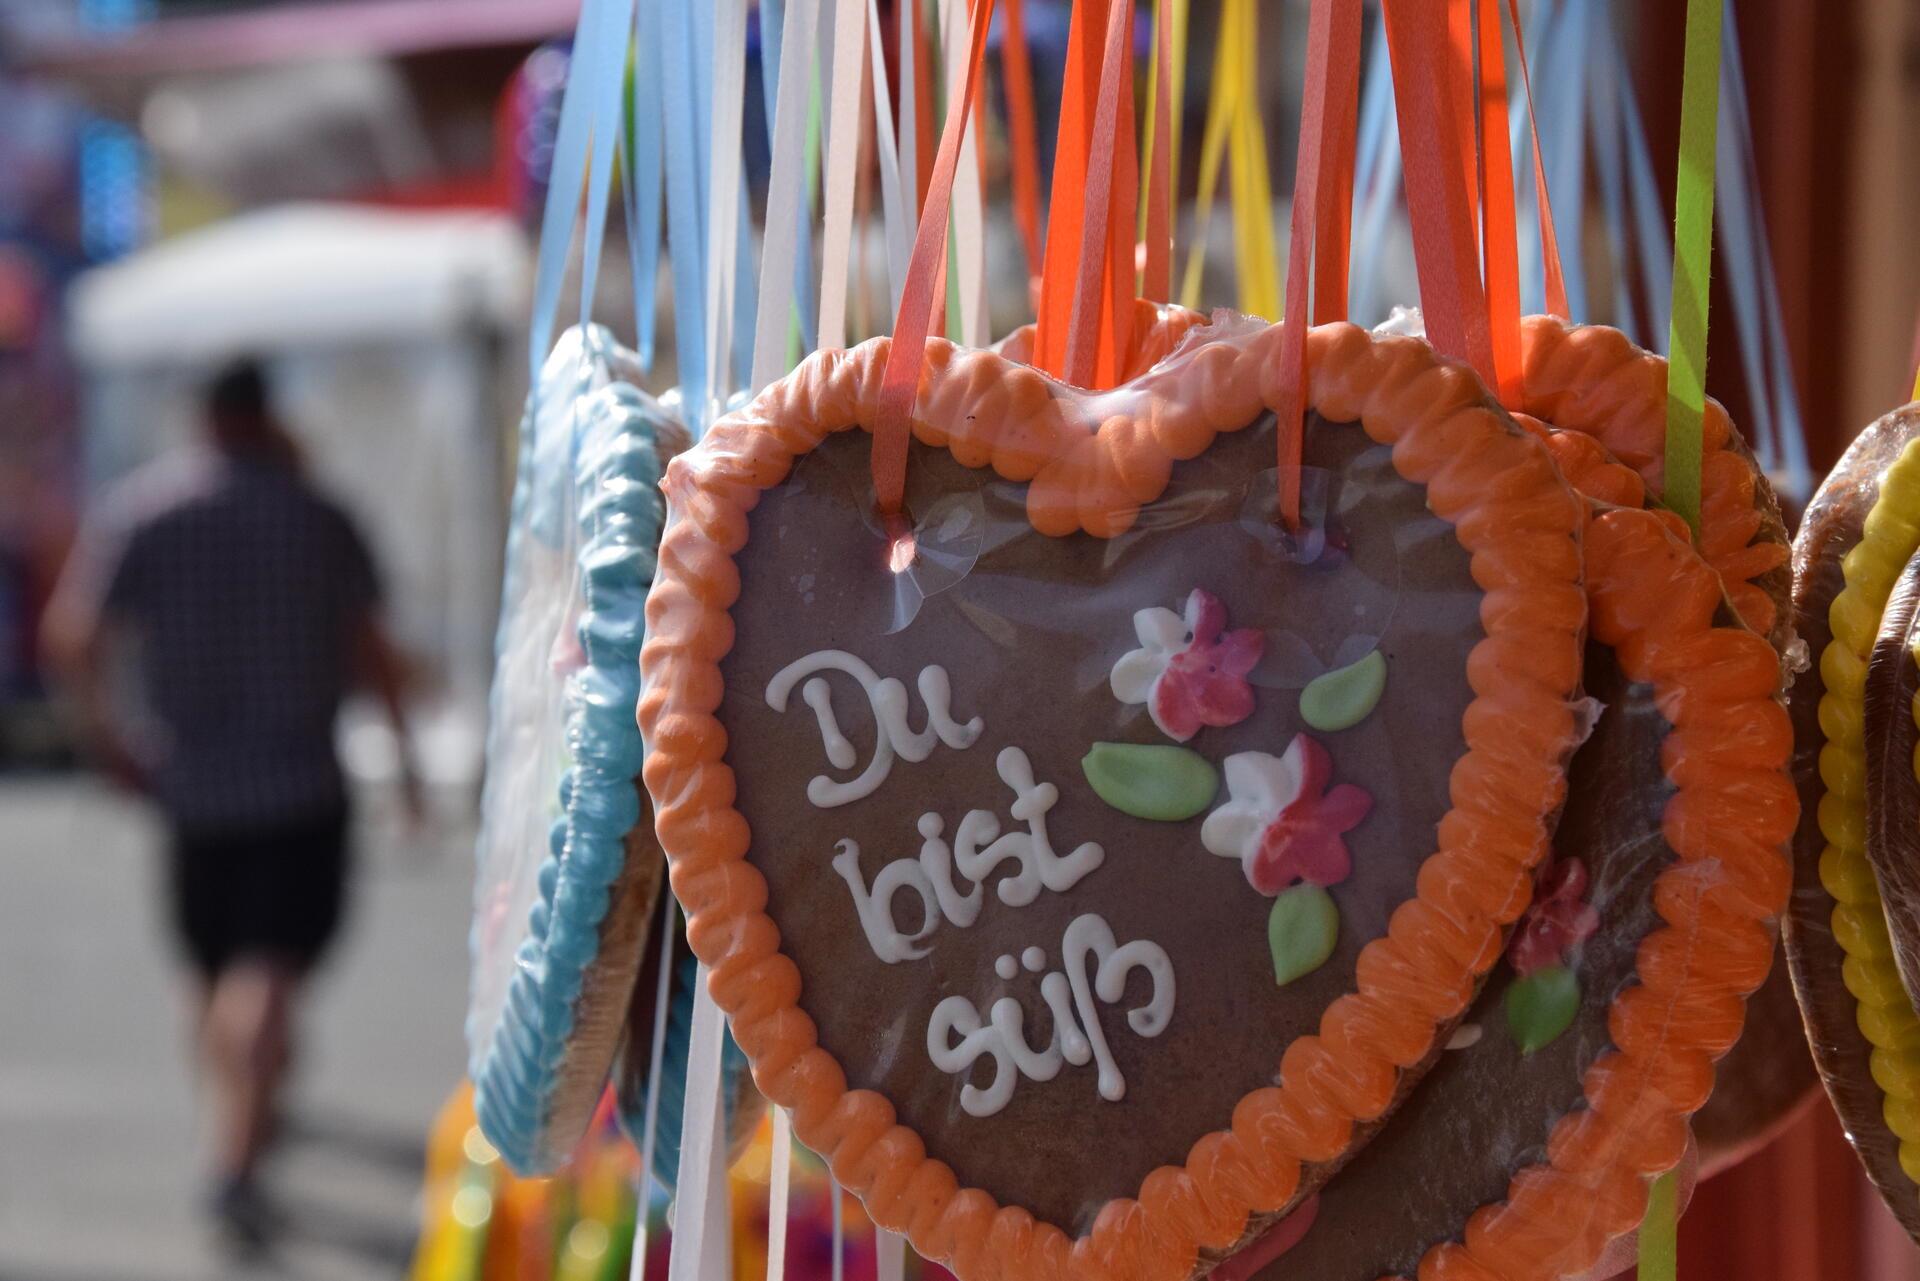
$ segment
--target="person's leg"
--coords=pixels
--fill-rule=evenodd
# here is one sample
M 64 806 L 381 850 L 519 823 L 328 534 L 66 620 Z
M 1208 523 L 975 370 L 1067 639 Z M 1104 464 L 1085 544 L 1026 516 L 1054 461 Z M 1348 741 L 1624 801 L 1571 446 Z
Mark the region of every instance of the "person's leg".
M 291 1060 L 292 1008 L 299 984 L 299 970 L 291 963 L 269 955 L 253 954 L 237 957 L 224 968 L 213 984 L 207 1023 L 207 1041 L 216 1094 L 216 1159 L 222 1181 L 229 1183 L 251 1182 L 271 1140 L 279 1092 Z

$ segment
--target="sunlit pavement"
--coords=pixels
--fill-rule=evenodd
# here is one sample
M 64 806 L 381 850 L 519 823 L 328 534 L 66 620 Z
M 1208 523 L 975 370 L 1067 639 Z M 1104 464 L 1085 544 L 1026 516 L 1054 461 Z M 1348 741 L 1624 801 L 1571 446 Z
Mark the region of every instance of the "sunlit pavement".
M 424 839 L 406 837 L 375 801 L 361 804 L 357 894 L 347 930 L 315 985 L 303 1025 L 304 1059 L 268 1184 L 289 1219 L 285 1242 L 268 1262 L 240 1268 L 227 1263 L 202 1219 L 204 1133 L 187 1069 L 184 1005 L 162 920 L 157 828 L 142 808 L 90 782 L 43 780 L 0 783 L 0 1277 L 8 1281 L 200 1281 L 225 1277 L 392 1278 L 403 1273 L 414 1239 L 422 1140 L 433 1113 L 460 1073 L 471 833 L 457 824 Z

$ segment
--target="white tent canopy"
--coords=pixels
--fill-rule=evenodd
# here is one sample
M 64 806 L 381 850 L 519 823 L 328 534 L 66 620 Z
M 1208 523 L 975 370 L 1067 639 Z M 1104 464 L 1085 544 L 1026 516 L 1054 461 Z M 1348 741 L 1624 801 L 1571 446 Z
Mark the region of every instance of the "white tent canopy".
M 369 343 L 452 333 L 466 328 L 517 328 L 528 304 L 529 249 L 523 232 L 506 216 L 484 213 L 417 213 L 344 205 L 301 204 L 251 213 L 181 236 L 79 277 L 70 293 L 72 345 L 82 363 L 96 368 L 141 365 L 208 365 L 238 354 Z

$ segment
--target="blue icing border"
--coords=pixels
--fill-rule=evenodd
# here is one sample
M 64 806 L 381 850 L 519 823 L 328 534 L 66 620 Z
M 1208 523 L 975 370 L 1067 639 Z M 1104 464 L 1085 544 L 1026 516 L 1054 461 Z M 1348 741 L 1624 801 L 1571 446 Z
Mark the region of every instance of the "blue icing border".
M 586 662 L 567 680 L 564 692 L 565 734 L 572 761 L 558 787 L 560 814 L 549 829 L 549 852 L 538 872 L 538 888 L 501 1013 L 474 1078 L 476 1111 L 482 1131 L 515 1169 L 534 1170 L 563 1155 L 547 1151 L 549 1116 L 575 1025 L 575 1009 L 588 969 L 599 956 L 599 929 L 625 861 L 625 836 L 642 818 L 635 781 L 645 752 L 636 722 L 645 596 L 651 584 L 665 514 L 655 433 L 662 416 L 650 400 L 628 384 L 614 382 L 590 392 L 594 362 L 612 351 L 611 337 L 597 327 L 583 335 L 579 380 L 566 393 L 586 397 L 568 444 L 581 542 L 576 562 L 581 598 L 577 634 Z M 543 445 L 529 429 L 523 439 L 507 563 L 517 567 L 519 539 L 530 536 L 560 542 L 565 494 L 541 490 L 534 477 L 553 474 L 534 454 Z M 503 600 L 519 598 L 509 581 Z

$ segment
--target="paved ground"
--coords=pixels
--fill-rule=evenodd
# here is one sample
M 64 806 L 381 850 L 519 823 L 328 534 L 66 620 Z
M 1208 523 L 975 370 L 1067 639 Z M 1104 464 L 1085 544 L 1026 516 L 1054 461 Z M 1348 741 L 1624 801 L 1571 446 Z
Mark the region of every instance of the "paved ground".
M 307 1061 L 297 1085 L 287 1140 L 271 1173 L 275 1189 L 294 1218 L 293 1238 L 272 1267 L 238 1271 L 223 1266 L 198 1217 L 200 1130 L 184 1052 L 184 1016 L 155 898 L 156 833 L 144 811 L 87 782 L 0 782 L 0 1277 L 7 1281 L 200 1281 L 232 1277 L 281 1277 L 312 1281 L 401 1276 L 412 1247 L 423 1135 L 435 1109 L 461 1072 L 470 835 L 457 827 L 424 842 L 407 842 L 371 803 L 360 845 L 363 875 L 348 932 L 314 993 L 306 1025 Z

